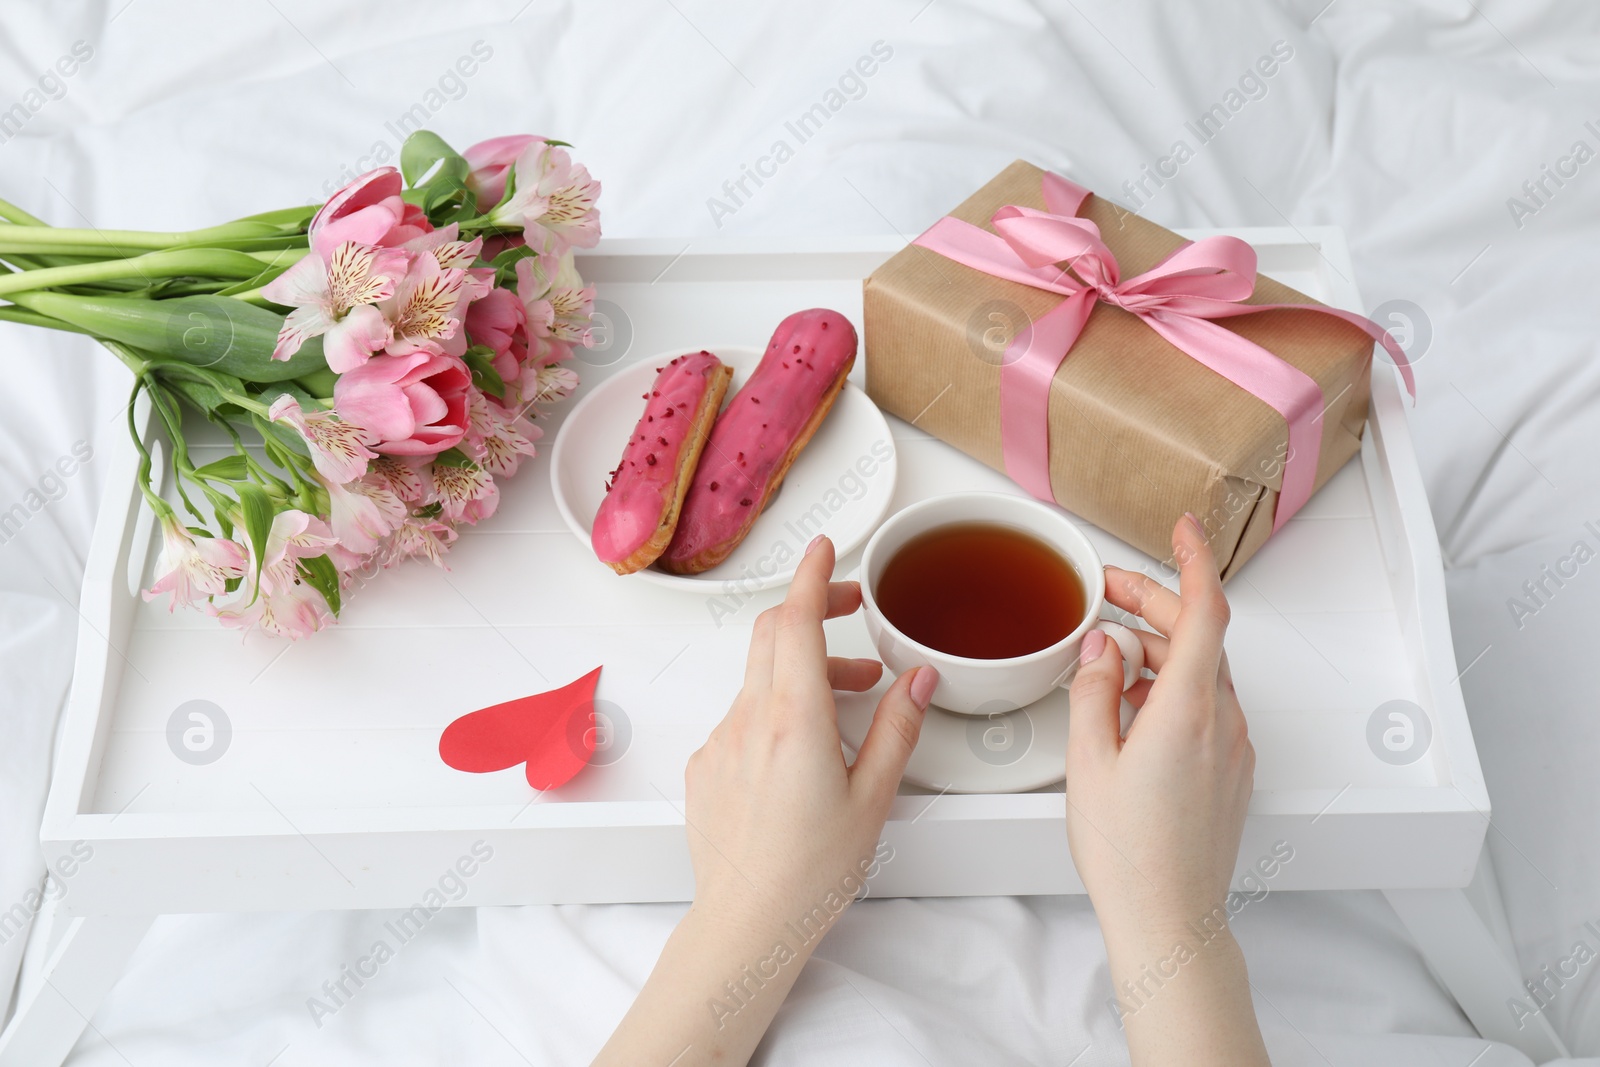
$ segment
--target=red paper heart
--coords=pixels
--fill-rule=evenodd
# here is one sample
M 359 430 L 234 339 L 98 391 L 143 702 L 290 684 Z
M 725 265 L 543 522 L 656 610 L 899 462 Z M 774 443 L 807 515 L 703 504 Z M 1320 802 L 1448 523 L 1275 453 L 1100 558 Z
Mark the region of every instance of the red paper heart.
M 439 739 L 439 753 L 444 762 L 457 770 L 478 773 L 502 770 L 526 762 L 526 779 L 536 790 L 549 790 L 568 782 L 593 756 L 595 738 L 593 697 L 602 667 L 596 669 L 561 688 L 505 702 L 463 715 L 448 725 Z

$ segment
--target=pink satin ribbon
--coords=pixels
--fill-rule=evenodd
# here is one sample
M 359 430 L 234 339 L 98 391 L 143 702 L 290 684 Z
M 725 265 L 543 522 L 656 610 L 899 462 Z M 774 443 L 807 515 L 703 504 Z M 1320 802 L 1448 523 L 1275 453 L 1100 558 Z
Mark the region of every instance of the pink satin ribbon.
M 1387 331 L 1359 314 L 1314 304 L 1243 304 L 1254 291 L 1257 261 L 1253 248 L 1241 239 L 1219 235 L 1183 245 L 1150 270 L 1123 282 L 1118 263 L 1093 222 L 1075 217 L 1090 190 L 1049 172 L 1041 179 L 1047 211 L 1011 205 L 1000 208 L 991 218 L 997 234 L 948 216 L 939 220 L 913 243 L 986 274 L 1066 297 L 1062 302 L 1015 336 L 1004 357 L 1001 373 L 1002 450 L 1007 474 L 1038 499 L 1055 502 L 1049 476 L 1048 403 L 1051 382 L 1082 330 L 1097 300 L 1132 313 L 1184 353 L 1273 407 L 1287 422 L 1287 451 L 1274 521 L 1276 531 L 1309 499 L 1313 489 L 1320 447 L 1323 395 L 1315 380 L 1260 346 L 1210 321 L 1276 309 L 1312 310 L 1339 318 L 1363 329 L 1391 355 L 1414 399 L 1415 385 L 1405 354 Z

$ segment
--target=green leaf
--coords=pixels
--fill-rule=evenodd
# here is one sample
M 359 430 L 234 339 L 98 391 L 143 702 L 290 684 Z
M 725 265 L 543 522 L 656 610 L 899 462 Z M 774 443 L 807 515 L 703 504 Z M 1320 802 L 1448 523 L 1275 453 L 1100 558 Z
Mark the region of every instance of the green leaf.
M 198 477 L 231 480 L 241 480 L 247 477 L 248 469 L 246 458 L 242 455 L 234 454 L 204 465 L 194 470 Z
M 438 208 L 459 198 L 464 203 L 475 198 L 464 182 L 471 168 L 462 157 L 443 160 L 438 172 L 423 187 L 425 194 L 423 206 L 425 211 L 432 213 Z
M 472 345 L 463 355 L 463 359 L 471 371 L 474 384 L 483 392 L 502 399 L 505 394 L 505 382 L 493 365 L 494 351 L 491 347 L 484 345 Z
M 14 294 L 12 299 L 23 306 L 142 350 L 226 373 L 247 382 L 278 382 L 301 377 L 326 367 L 320 336 L 307 341 L 292 358 L 278 362 L 270 358 L 285 317 L 270 310 L 222 296 L 208 295 L 152 300 L 129 297 L 88 297 L 41 291 Z
M 318 203 L 275 210 L 247 216 L 235 221 L 244 222 L 259 222 L 278 225 L 303 231 L 317 212 L 324 205 Z
M 323 595 L 334 615 L 338 615 L 341 609 L 341 595 L 338 570 L 327 554 L 314 557 L 301 559 L 297 564 L 297 568 L 302 578 Z
M 446 466 L 477 470 L 479 465 L 458 448 L 451 448 L 435 456 L 433 462 Z
M 519 260 L 536 256 L 535 250 L 523 244 L 505 249 L 490 261 L 496 272 L 495 280 L 496 286 L 514 289 L 517 284 L 515 265 Z
M 418 130 L 407 137 L 401 149 L 400 169 L 407 185 L 415 187 L 442 160 L 453 157 L 457 159 L 462 158 L 449 144 L 430 130 Z
M 401 149 L 401 171 L 408 185 L 421 194 L 420 205 L 436 225 L 443 224 L 448 217 L 461 217 L 461 211 L 475 209 L 475 197 L 465 184 L 471 168 L 467 161 L 433 131 L 419 130 L 408 137 Z M 461 209 L 444 210 L 451 204 L 462 205 Z
M 574 147 L 571 143 L 555 139 L 546 139 L 545 143 L 551 146 L 558 147 Z
M 244 528 L 256 561 L 255 577 L 258 579 L 275 513 L 271 500 L 261 487 L 251 482 L 236 482 L 234 488 L 240 504 Z

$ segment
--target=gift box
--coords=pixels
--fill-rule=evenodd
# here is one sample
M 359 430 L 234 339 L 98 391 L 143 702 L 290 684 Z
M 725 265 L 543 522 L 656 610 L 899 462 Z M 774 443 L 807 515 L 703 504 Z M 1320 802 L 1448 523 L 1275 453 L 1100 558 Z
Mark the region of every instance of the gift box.
M 864 283 L 867 392 L 879 405 L 1162 561 L 1171 559 L 1170 530 L 1186 510 L 1200 518 L 1226 579 L 1359 449 L 1368 407 L 1373 340 L 1382 341 L 1411 385 L 1403 354 L 1383 330 L 1356 314 L 1337 311 L 1255 272 L 1255 253 L 1241 240 L 1223 237 L 1193 242 L 1035 166 L 1018 160 L 877 270 Z

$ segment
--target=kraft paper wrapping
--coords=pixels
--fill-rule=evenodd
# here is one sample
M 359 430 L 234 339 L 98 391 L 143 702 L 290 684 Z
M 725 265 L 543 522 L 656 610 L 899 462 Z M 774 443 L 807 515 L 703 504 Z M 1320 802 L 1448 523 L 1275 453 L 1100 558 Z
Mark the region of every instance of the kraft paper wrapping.
M 1287 443 L 1286 421 L 1270 406 L 1193 360 L 1123 309 L 1099 302 L 1051 384 L 1049 411 L 1050 478 L 1060 505 L 1158 559 L 1171 561 L 1171 529 L 1186 510 L 1201 518 L 1225 580 L 1256 552 L 1271 534 Z M 1060 296 L 986 275 L 917 246 L 908 246 L 877 269 L 863 284 L 867 393 L 882 407 L 1003 473 L 999 402 L 1001 359 L 1015 332 L 1062 300 Z M 1368 407 L 1372 339 L 1355 326 L 1312 311 L 1277 310 L 1217 321 L 1302 370 L 1320 385 L 1325 406 L 1315 484 L 1318 489 L 1359 450 Z M 1091 195 L 1078 215 L 1097 224 L 1125 279 L 1147 270 L 1184 242 L 1183 237 Z M 1044 209 L 1039 167 L 1017 160 L 949 214 L 993 232 L 989 217 L 1004 204 Z M 1251 303 L 1317 303 L 1304 295 L 1259 274 Z

